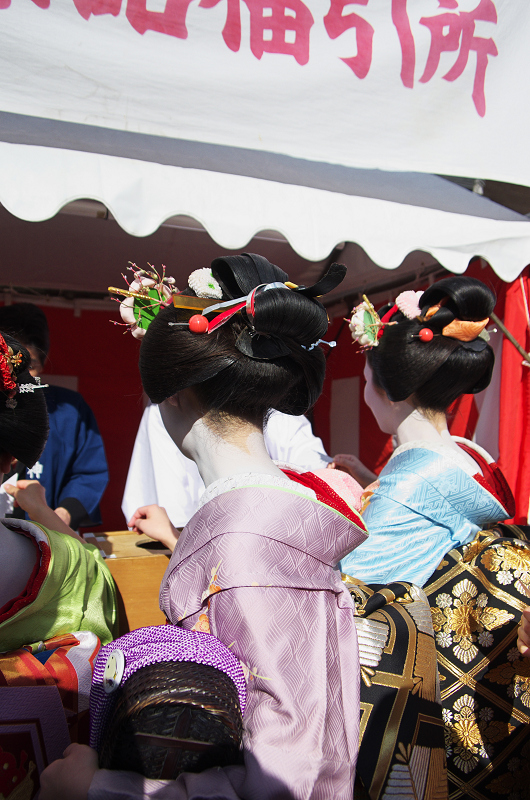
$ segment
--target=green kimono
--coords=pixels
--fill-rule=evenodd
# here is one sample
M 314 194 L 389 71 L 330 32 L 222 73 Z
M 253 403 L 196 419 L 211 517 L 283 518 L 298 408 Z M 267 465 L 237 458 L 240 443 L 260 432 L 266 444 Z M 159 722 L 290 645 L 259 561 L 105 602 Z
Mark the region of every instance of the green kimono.
M 26 536 L 34 542 L 39 556 L 24 592 L 0 609 L 0 653 L 13 650 L 23 645 L 33 644 L 58 635 L 78 631 L 92 631 L 104 645 L 117 636 L 117 614 L 116 589 L 111 575 L 98 549 L 91 544 L 83 544 L 73 537 L 49 530 L 37 524 L 23 520 L 1 520 L 8 529 Z

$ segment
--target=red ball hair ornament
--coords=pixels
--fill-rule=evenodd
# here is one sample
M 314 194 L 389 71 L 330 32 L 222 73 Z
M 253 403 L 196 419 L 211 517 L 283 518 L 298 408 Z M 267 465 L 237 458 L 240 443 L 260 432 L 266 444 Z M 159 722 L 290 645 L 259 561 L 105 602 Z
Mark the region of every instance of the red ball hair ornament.
M 200 334 L 208 332 L 208 319 L 204 316 L 200 314 L 196 314 L 191 317 L 189 321 L 189 330 L 194 333 Z
M 418 336 L 422 342 L 429 342 L 433 340 L 434 335 L 433 331 L 429 328 L 422 328 L 419 332 Z

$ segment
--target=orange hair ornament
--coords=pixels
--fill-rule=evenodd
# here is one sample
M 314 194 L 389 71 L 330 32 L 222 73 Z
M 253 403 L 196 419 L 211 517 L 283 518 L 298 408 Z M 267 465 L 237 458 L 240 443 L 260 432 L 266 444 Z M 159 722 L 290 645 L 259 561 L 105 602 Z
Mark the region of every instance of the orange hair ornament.
M 451 338 L 464 342 L 470 342 L 476 339 L 484 330 L 489 322 L 489 317 L 479 321 L 461 320 L 456 318 L 442 329 L 442 335 Z M 430 307 L 422 318 L 426 321 L 435 315 L 446 303 L 448 298 L 444 298 L 435 305 Z
M 478 338 L 489 322 L 489 317 L 479 321 L 471 321 L 455 319 L 448 325 L 442 329 L 442 335 L 465 342 L 470 342 Z

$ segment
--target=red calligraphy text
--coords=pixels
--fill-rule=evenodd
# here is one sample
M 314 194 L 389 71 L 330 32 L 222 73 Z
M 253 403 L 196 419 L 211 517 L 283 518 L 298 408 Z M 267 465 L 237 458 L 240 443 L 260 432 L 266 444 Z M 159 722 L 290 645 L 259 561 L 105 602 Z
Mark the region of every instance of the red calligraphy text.
M 472 96 L 477 111 L 480 116 L 485 116 L 485 76 L 489 56 L 498 56 L 498 50 L 492 38 L 475 37 L 475 23 L 480 20 L 496 24 L 497 18 L 496 9 L 492 0 L 480 0 L 479 5 L 471 12 L 448 12 L 420 19 L 420 23 L 429 28 L 431 35 L 431 45 L 424 72 L 419 82 L 427 83 L 433 77 L 439 65 L 441 54 L 445 52 L 459 52 L 456 61 L 443 78 L 448 81 L 453 81 L 461 76 L 467 65 L 471 50 L 476 53 L 476 66 Z M 446 8 L 454 8 L 454 0 L 442 0 L 440 5 Z
M 314 22 L 312 14 L 301 0 L 243 0 L 250 11 L 250 50 L 257 59 L 262 59 L 263 52 L 292 55 L 301 66 L 309 61 L 310 30 Z M 238 51 L 241 43 L 241 19 L 240 0 L 227 0 L 227 17 L 223 32 L 224 41 L 231 50 Z M 213 8 L 222 0 L 201 0 L 199 5 L 204 8 Z
M 50 0 L 33 0 L 34 4 L 43 9 L 46 9 L 50 7 Z M 11 0 L 0 0 L 0 10 L 9 8 L 11 4 Z
M 358 78 L 365 78 L 370 68 L 372 59 L 372 44 L 374 33 L 373 27 L 359 15 L 353 12 L 345 15 L 343 13 L 345 7 L 353 3 L 364 6 L 368 5 L 368 0 L 331 0 L 330 8 L 324 19 L 324 24 L 327 32 L 331 39 L 337 38 L 348 29 L 355 28 L 357 43 L 357 55 L 352 57 L 340 59 L 351 68 Z
M 240 0 L 227 0 L 227 13 L 226 22 L 222 32 L 223 38 L 226 44 L 232 51 L 236 52 L 239 50 L 241 42 L 241 23 Z M 212 8 L 218 4 L 221 0 L 200 0 L 199 6 L 203 8 Z
M 401 79 L 404 86 L 408 88 L 413 88 L 414 84 L 415 58 L 415 44 L 411 29 L 406 7 L 407 0 L 392 0 L 392 20 L 397 32 L 401 48 L 402 56 Z
M 74 4 L 79 14 L 87 21 L 91 15 L 98 15 L 109 14 L 116 16 L 120 13 L 122 0 L 74 0 Z
M 147 10 L 147 0 L 127 0 L 127 6 L 126 15 L 132 27 L 143 35 L 148 29 L 183 39 L 187 39 L 186 17 L 189 6 L 193 0 L 167 0 L 164 11 L 160 12 Z

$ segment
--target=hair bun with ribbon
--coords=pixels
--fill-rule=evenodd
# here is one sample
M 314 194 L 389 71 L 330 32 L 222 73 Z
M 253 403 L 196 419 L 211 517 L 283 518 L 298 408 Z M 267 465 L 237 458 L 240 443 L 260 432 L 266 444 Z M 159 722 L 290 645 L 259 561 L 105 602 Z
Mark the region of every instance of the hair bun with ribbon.
M 323 309 L 317 298 L 337 287 L 346 275 L 346 266 L 333 263 L 322 278 L 311 287 L 299 286 L 289 281 L 287 273 L 260 255 L 246 254 L 217 258 L 212 263 L 212 274 L 223 290 L 223 296 L 229 297 L 226 303 L 204 309 L 204 314 L 217 310 L 231 300 L 241 303 L 224 312 L 227 317 L 210 322 L 209 331 L 226 321 L 226 318 L 240 311 L 245 325 L 237 337 L 236 348 L 252 359 L 269 360 L 289 355 L 291 351 L 287 339 L 307 349 L 312 349 L 320 342 L 328 327 L 327 316 L 318 327 L 319 333 L 316 337 L 310 325 L 306 325 L 308 334 L 304 339 L 304 331 L 295 332 L 294 320 L 295 306 L 301 306 L 309 300 L 315 305 L 313 317 L 318 314 L 316 307 Z M 285 318 L 280 308 L 285 305 L 286 296 L 277 293 L 291 291 L 290 308 L 291 319 Z M 293 299 L 298 294 L 298 300 Z
M 392 401 L 398 402 L 413 396 L 417 407 L 444 412 L 456 398 L 463 394 L 472 394 L 482 391 L 490 382 L 495 357 L 487 342 L 489 337 L 485 329 L 495 305 L 495 295 L 482 281 L 466 276 L 453 276 L 434 283 L 417 297 L 400 295 L 394 303 L 379 311 L 384 332 L 375 349 L 370 350 L 368 357 L 377 382 Z

